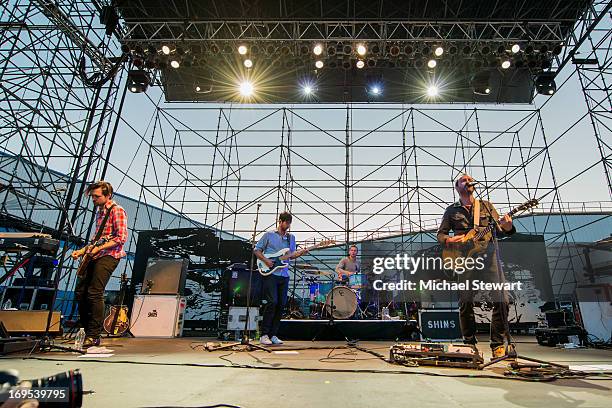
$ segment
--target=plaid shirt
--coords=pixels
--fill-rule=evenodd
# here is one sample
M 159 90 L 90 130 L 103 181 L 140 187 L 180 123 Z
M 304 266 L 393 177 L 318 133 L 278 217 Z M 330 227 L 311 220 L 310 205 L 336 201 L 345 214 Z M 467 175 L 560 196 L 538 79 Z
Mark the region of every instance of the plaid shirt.
M 126 253 L 123 249 L 123 245 L 126 243 L 128 235 L 127 220 L 127 216 L 124 209 L 113 201 L 109 200 L 105 206 L 103 211 L 98 210 L 96 217 L 96 232 L 93 237 L 95 237 L 101 225 L 107 210 L 114 204 L 115 204 L 108 218 L 101 236 L 111 236 L 113 241 L 117 242 L 117 246 L 100 251 L 96 256 L 95 259 L 108 255 L 118 259 L 125 257 Z

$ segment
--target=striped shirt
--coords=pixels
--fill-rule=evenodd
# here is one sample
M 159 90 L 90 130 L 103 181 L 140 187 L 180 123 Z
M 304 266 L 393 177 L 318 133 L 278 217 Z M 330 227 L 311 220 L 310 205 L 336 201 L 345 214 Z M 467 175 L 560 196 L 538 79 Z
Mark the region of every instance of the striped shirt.
M 104 211 L 99 209 L 96 215 L 96 230 L 94 237 L 96 236 L 108 209 L 114 204 L 110 214 L 102 232 L 101 237 L 109 236 L 118 244 L 115 246 L 101 251 L 94 257 L 97 259 L 108 255 L 118 259 L 125 257 L 126 253 L 123 249 L 123 245 L 126 243 L 128 235 L 127 216 L 124 209 L 113 201 L 109 200 L 104 207 Z

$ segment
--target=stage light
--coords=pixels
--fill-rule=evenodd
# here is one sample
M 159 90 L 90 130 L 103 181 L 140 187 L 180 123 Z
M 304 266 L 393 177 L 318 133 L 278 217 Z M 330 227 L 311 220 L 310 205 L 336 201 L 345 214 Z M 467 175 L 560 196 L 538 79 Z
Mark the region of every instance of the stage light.
M 521 48 L 519 44 L 515 44 L 513 45 L 512 45 L 511 49 L 512 53 L 516 54 L 516 53 L 520 52 Z
M 370 93 L 374 95 L 380 95 L 382 91 L 380 87 L 377 85 L 375 85 L 370 88 Z
M 247 47 L 245 45 L 241 45 L 238 47 L 238 51 L 240 55 L 245 55 L 247 52 Z
M 323 68 L 324 64 L 323 61 L 319 60 L 318 59 L 315 63 L 315 67 L 318 69 L 319 69 Z
M 435 68 L 437 64 L 436 60 L 432 59 L 430 60 L 429 60 L 427 64 L 429 68 Z
M 434 85 L 432 85 L 427 88 L 427 94 L 429 97 L 433 97 L 438 96 L 439 92 L 438 87 Z
M 365 46 L 366 45 L 360 44 L 357 47 L 357 53 L 362 56 L 366 54 L 367 50 Z
M 169 46 L 167 45 L 163 45 L 162 48 L 162 53 L 166 55 L 169 55 L 171 51 Z
M 200 92 L 201 91 L 201 87 L 200 86 L 196 86 L 195 89 L 196 92 Z
M 439 57 L 443 55 L 444 51 L 442 47 L 440 46 L 436 48 L 434 52 L 435 56 Z
M 511 66 L 511 62 L 508 60 L 504 60 L 501 64 L 501 68 L 503 69 L 507 69 Z
M 312 86 L 310 85 L 304 85 L 302 88 L 304 95 L 309 96 L 312 94 L 313 90 Z
M 475 74 L 472 78 L 471 83 L 473 90 L 474 94 L 483 95 L 489 95 L 491 91 L 490 82 L 490 71 L 483 71 Z
M 321 55 L 323 51 L 323 46 L 320 44 L 316 44 L 313 49 L 313 53 L 317 56 Z
M 180 67 L 180 64 L 178 60 L 176 59 L 172 59 L 170 63 L 171 67 L 176 69 Z
M 253 95 L 254 89 L 253 84 L 248 81 L 244 81 L 240 83 L 239 88 L 240 94 L 244 97 L 249 97 Z
M 146 91 L 150 83 L 150 79 L 149 75 L 146 71 L 142 70 L 130 70 L 128 73 L 128 87 L 131 92 L 136 93 L 141 93 Z
M 363 60 L 358 60 L 356 63 L 356 67 L 360 69 L 364 67 L 365 64 Z
M 535 78 L 535 82 L 536 90 L 539 94 L 546 95 L 553 95 L 556 91 L 556 84 L 554 80 L 555 74 L 551 72 L 547 72 L 539 75 Z
M 252 68 L 253 64 L 252 60 L 248 59 L 244 60 L 244 66 L 247 68 Z

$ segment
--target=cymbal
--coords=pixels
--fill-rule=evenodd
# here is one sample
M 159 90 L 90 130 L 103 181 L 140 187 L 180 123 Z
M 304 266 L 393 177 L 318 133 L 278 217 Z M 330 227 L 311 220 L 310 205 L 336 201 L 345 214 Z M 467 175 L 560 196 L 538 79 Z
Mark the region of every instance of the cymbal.
M 334 273 L 332 272 L 327 271 L 323 271 L 316 269 L 306 269 L 301 271 L 303 272 L 303 273 L 311 275 L 325 275 L 323 276 L 331 275 Z
M 313 265 L 305 263 L 300 263 L 302 264 L 293 264 L 290 266 L 296 269 L 303 269 L 301 270 L 308 269 L 314 269 Z

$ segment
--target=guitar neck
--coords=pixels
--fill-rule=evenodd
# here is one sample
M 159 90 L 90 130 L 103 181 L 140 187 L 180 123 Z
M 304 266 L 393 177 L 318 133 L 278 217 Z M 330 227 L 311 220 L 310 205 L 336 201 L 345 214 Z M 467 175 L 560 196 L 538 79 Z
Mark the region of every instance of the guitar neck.
M 476 239 L 479 239 L 485 236 L 487 233 L 492 232 L 495 227 L 495 226 L 497 222 L 498 224 L 501 219 L 502 218 L 495 220 L 495 223 L 491 223 L 477 234 L 476 235 Z M 520 207 L 516 207 L 511 210 L 507 215 L 512 216 L 518 212 Z

